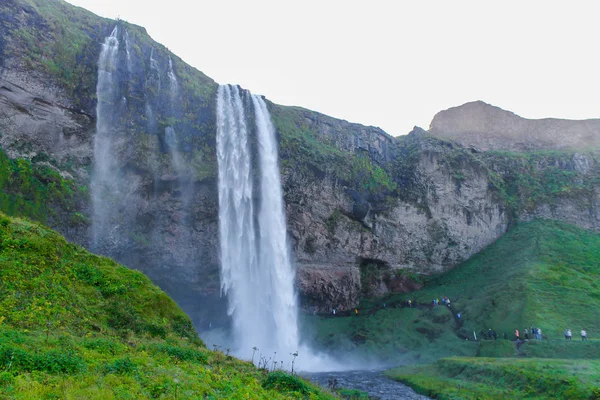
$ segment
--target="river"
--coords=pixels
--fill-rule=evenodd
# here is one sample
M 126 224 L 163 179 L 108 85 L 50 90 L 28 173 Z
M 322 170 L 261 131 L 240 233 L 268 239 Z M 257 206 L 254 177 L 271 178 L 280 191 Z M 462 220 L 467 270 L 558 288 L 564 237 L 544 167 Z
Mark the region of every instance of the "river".
M 373 398 L 383 400 L 395 400 L 399 399 L 420 400 L 426 400 L 428 397 L 417 394 L 414 390 L 403 384 L 386 377 L 381 370 L 362 370 L 358 371 L 327 372 L 317 373 L 306 373 L 302 375 L 311 381 L 327 389 L 330 381 L 337 379 L 339 388 L 356 389 L 369 394 Z

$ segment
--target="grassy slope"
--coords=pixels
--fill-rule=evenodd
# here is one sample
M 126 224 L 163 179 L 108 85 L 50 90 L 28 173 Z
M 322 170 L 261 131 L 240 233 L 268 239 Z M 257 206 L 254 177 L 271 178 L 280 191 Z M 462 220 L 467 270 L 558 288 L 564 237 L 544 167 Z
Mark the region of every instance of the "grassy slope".
M 407 366 L 386 372 L 387 374 L 408 384 L 421 393 L 440 399 L 511 399 L 536 398 L 580 399 L 600 398 L 600 360 L 582 360 L 491 358 L 450 358 L 441 360 L 431 365 Z
M 209 351 L 197 337 L 189 319 L 171 299 L 139 272 L 127 269 L 106 258 L 93 255 L 79 247 L 68 243 L 58 234 L 39 225 L 0 214 L 0 399 L 78 398 L 95 399 L 182 398 L 331 398 L 305 382 L 281 372 L 270 373 L 216 351 Z
M 561 339 L 563 328 L 570 327 L 576 336 L 581 328 L 585 327 L 592 338 L 600 332 L 600 291 L 597 283 L 600 273 L 600 236 L 572 226 L 552 221 L 539 220 L 518 225 L 495 243 L 455 269 L 428 282 L 424 289 L 410 294 L 396 295 L 373 302 L 362 302 L 358 316 L 329 318 L 305 317 L 307 334 L 312 335 L 316 343 L 345 353 L 356 351 L 363 355 L 370 354 L 385 361 L 395 362 L 410 361 L 427 362 L 450 355 L 477 355 L 478 345 L 466 342 L 458 336 L 472 338 L 472 332 L 493 328 L 501 335 L 505 332 L 510 336 L 514 330 L 532 326 L 541 327 L 546 338 Z M 441 306 L 431 309 L 431 299 L 449 295 L 455 312 L 460 311 L 462 315 L 462 327 L 458 326 L 449 308 Z M 398 308 L 402 301 L 409 298 L 423 305 L 422 309 Z M 557 348 L 547 348 L 548 352 L 565 353 Z

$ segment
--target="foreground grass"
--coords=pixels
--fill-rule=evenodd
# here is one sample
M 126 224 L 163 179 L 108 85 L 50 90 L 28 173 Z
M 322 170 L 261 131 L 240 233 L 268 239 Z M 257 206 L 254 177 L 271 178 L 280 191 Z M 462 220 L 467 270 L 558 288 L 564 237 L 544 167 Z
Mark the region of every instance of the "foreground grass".
M 581 399 L 600 398 L 600 361 L 594 360 L 525 359 L 506 358 L 502 359 L 486 358 L 447 358 L 430 365 L 406 366 L 387 371 L 386 374 L 409 385 L 419 393 L 441 399 L 509 399 L 540 398 Z
M 106 258 L 92 255 L 80 247 L 68 243 L 58 234 L 37 224 L 0 215 L 0 399 L 47 399 L 70 398 L 101 399 L 180 398 L 322 398 L 334 398 L 301 379 L 279 371 L 259 370 L 250 363 L 241 361 L 220 352 L 207 349 L 199 339 L 189 319 L 172 300 L 142 274 L 125 268 Z
M 343 354 L 356 351 L 363 360 L 369 355 L 387 363 L 428 362 L 453 355 L 462 356 L 475 356 L 479 350 L 477 344 L 472 342 L 474 331 L 481 339 L 481 332 L 490 328 L 495 330 L 502 339 L 505 333 L 509 339 L 514 339 L 514 329 L 523 330 L 532 326 L 541 328 L 545 338 L 560 341 L 564 328 L 571 328 L 576 339 L 581 328 L 585 328 L 592 339 L 600 335 L 600 235 L 555 221 L 538 220 L 518 225 L 492 245 L 453 270 L 429 281 L 423 289 L 409 294 L 399 294 L 380 299 L 361 302 L 359 316 L 335 317 L 305 316 L 305 335 L 312 338 L 316 344 Z M 533 356 L 554 357 L 566 357 L 567 351 L 561 342 L 555 346 L 532 343 L 522 349 Z M 432 299 L 448 296 L 452 303 L 452 309 L 444 306 L 430 307 Z M 410 297 L 420 308 L 405 308 L 400 306 Z M 461 321 L 454 318 L 457 312 L 461 312 Z M 514 354 L 511 343 L 506 353 Z

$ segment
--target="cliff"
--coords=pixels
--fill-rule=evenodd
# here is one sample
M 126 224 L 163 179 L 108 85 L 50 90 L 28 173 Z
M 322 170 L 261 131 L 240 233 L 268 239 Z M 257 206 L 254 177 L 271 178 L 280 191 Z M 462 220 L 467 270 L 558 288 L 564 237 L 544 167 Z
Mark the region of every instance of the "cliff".
M 10 180 L 0 185 L 4 195 L 28 205 L 17 209 L 3 206 L 5 212 L 43 220 L 75 242 L 143 272 L 170 294 L 193 319 L 198 328 L 227 324 L 224 299 L 219 294 L 218 209 L 215 143 L 216 83 L 149 38 L 144 29 L 124 22 L 104 19 L 59 0 L 5 0 L 0 6 L 0 145 L 7 156 Z M 437 115 L 429 133 L 417 128 L 409 135 L 395 139 L 379 129 L 338 120 L 312 111 L 268 103 L 278 137 L 287 218 L 292 250 L 298 270 L 297 283 L 305 310 L 326 310 L 334 306 L 354 307 L 361 296 L 375 296 L 391 291 L 407 291 L 420 287 L 420 275 L 448 270 L 498 239 L 514 221 L 542 216 L 560 219 L 593 229 L 600 229 L 596 212 L 598 201 L 596 153 L 564 151 L 556 153 L 481 151 L 447 139 L 452 126 L 441 124 Z M 99 219 L 92 210 L 91 179 L 97 160 L 95 154 L 98 60 L 104 41 L 113 31 L 119 43 L 113 74 L 119 85 L 113 94 L 113 145 L 110 150 L 112 186 L 100 188 L 105 218 Z M 34 207 L 48 192 L 53 200 L 46 208 Z M 36 185 L 19 185 L 22 176 Z M 51 170 L 53 178 L 47 180 L 42 172 Z
M 538 119 L 525 119 L 513 113 L 480 101 L 475 101 L 439 112 L 432 120 L 429 131 L 431 134 L 453 140 L 465 146 L 472 146 L 481 150 L 500 150 L 523 151 L 548 150 L 586 150 L 590 148 L 597 149 L 600 145 L 600 119 L 579 120 L 568 120 L 552 118 Z

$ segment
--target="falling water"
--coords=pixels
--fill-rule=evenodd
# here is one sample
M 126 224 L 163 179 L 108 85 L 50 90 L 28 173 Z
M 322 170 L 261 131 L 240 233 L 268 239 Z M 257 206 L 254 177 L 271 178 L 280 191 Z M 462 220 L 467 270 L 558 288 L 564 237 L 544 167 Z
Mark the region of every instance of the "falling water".
M 180 176 L 186 173 L 184 163 L 178 149 L 178 141 L 175 129 L 171 126 L 167 126 L 165 129 L 165 140 L 171 154 L 172 163 L 176 173 Z M 177 78 L 174 71 L 171 57 L 169 55 L 167 75 L 169 82 L 169 112 L 171 117 L 176 117 L 178 106 L 177 104 L 179 88 Z M 184 185 L 181 181 L 180 185 Z
M 131 49 L 129 39 L 129 34 L 127 30 L 126 30 L 124 35 L 125 43 L 126 55 L 128 71 L 131 76 L 132 73 L 132 68 Z
M 219 167 L 219 214 L 221 253 L 221 284 L 223 293 L 228 294 L 229 313 L 233 318 L 233 333 L 238 356 L 250 358 L 253 347 L 258 347 L 261 353 L 270 356 L 276 351 L 284 358 L 298 349 L 297 316 L 296 298 L 293 286 L 294 273 L 288 252 L 285 219 L 279 174 L 277 148 L 273 127 L 264 101 L 259 96 L 251 96 L 252 107 L 247 107 L 250 95 L 246 92 L 241 93 L 237 86 L 219 86 L 217 110 L 217 152 Z M 256 125 L 260 186 L 256 194 L 254 188 L 250 141 L 245 110 L 253 108 Z M 260 199 L 260 206 L 256 208 L 254 194 Z
M 167 75 L 169 79 L 170 90 L 170 94 L 172 97 L 176 95 L 177 95 L 178 89 L 178 82 L 175 74 L 173 69 L 173 65 L 171 57 L 169 55 L 169 59 Z
M 158 63 L 158 62 L 154 57 L 154 52 L 155 52 L 154 48 L 151 49 L 150 60 L 150 64 L 151 80 L 155 80 L 155 82 L 157 85 L 158 92 L 160 92 L 162 86 L 162 82 L 160 74 L 160 69 Z
M 106 236 L 106 230 L 111 223 L 110 219 L 110 207 L 103 197 L 109 195 L 114 186 L 112 182 L 114 166 L 114 160 L 112 156 L 112 139 L 115 129 L 115 121 L 120 102 L 116 77 L 117 59 L 119 47 L 118 34 L 118 27 L 115 27 L 110 35 L 104 41 L 100 55 L 98 65 L 96 134 L 94 138 L 94 151 L 95 169 L 91 185 L 92 193 L 93 217 L 93 239 L 94 247 L 98 247 L 99 239 Z
M 275 319 L 275 328 L 278 332 L 277 343 L 284 349 L 297 350 L 298 343 L 297 322 L 297 308 L 295 291 L 293 286 L 295 273 L 291 263 L 288 249 L 286 224 L 278 160 L 278 152 L 274 128 L 266 105 L 263 99 L 253 94 L 252 99 L 255 111 L 255 120 L 257 129 L 259 162 L 261 171 L 261 204 L 259 212 L 260 238 L 260 245 L 259 258 L 260 268 L 268 272 L 270 290 L 268 294 Z

